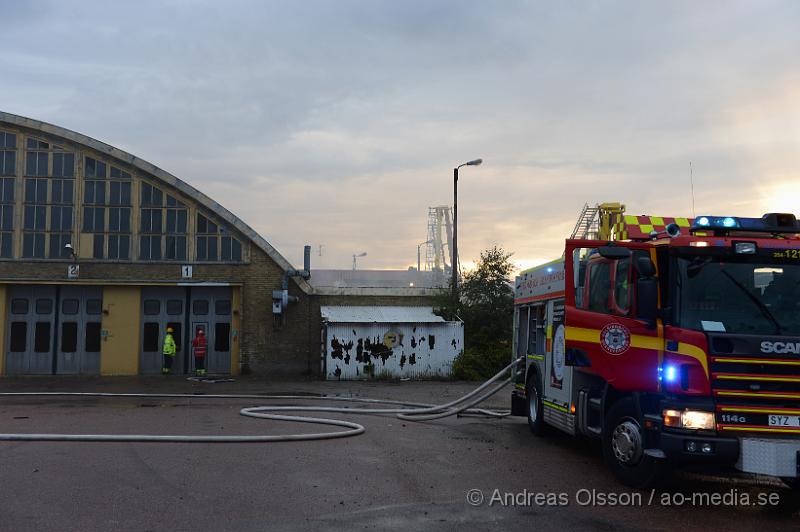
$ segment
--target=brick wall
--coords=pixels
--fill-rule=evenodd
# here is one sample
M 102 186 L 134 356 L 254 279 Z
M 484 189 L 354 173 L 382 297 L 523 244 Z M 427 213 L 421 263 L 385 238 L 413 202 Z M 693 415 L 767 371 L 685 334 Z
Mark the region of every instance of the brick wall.
M 414 296 L 308 296 L 291 280 L 289 294 L 298 298 L 298 303 L 290 303 L 283 318 L 274 318 L 272 312 L 272 291 L 281 289 L 283 270 L 261 249 L 251 245 L 248 254 L 249 261 L 244 264 L 193 264 L 193 282 L 225 282 L 242 286 L 240 345 L 240 357 L 243 372 L 267 376 L 290 376 L 305 375 L 318 376 L 321 344 L 321 322 L 320 309 L 321 305 L 384 305 L 407 306 L 431 305 L 431 298 Z M 25 284 L 29 282 L 104 284 L 135 284 L 158 283 L 175 284 L 182 281 L 179 263 L 114 263 L 80 260 L 80 279 L 76 281 L 67 279 L 67 261 L 0 261 L 0 281 L 7 284 Z

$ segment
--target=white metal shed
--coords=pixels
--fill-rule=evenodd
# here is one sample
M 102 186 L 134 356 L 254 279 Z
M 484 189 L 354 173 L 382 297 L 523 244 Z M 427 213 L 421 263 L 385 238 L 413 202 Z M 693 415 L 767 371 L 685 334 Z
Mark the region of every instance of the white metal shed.
M 383 378 L 411 378 L 416 379 L 450 376 L 454 359 L 463 349 L 464 330 L 462 321 L 448 322 L 433 313 L 433 307 L 371 306 L 321 306 L 323 329 L 322 369 L 328 380 L 345 380 Z

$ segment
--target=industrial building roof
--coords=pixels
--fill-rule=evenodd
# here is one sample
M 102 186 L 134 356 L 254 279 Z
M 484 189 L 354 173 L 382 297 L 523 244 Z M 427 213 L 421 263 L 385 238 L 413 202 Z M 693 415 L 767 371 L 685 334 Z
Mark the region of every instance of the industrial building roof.
M 323 287 L 352 288 L 441 288 L 446 286 L 448 279 L 440 272 L 435 272 L 411 270 L 380 270 L 312 269 L 312 274 L 309 282 L 315 289 Z
M 34 130 L 38 132 L 60 137 L 67 140 L 90 148 L 96 151 L 124 162 L 192 198 L 215 215 L 235 228 L 262 250 L 284 270 L 293 269 L 292 265 L 265 239 L 247 224 L 223 206 L 179 178 L 152 164 L 120 149 L 79 133 L 51 124 L 37 120 L 0 111 L 0 122 Z M 294 277 L 293 281 L 306 293 L 311 293 L 313 289 L 303 278 Z
M 382 306 L 321 306 L 321 314 L 324 321 L 338 323 L 438 323 L 445 322 L 444 318 L 433 314 L 433 307 Z

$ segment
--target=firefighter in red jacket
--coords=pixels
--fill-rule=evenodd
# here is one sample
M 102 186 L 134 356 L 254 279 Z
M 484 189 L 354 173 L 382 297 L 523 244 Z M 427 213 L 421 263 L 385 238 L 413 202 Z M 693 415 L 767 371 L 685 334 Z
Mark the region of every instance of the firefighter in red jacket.
M 207 350 L 207 342 L 203 329 L 198 329 L 195 337 L 192 341 L 193 353 L 195 361 L 196 376 L 206 376 L 205 361 Z

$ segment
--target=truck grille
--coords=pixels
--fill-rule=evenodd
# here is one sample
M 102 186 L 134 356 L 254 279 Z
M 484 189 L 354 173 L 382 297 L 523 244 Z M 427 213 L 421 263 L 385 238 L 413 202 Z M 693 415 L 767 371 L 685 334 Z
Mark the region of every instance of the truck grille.
M 800 427 L 793 426 L 793 421 L 787 417 L 800 415 L 800 361 L 796 358 L 770 358 L 736 355 L 711 355 L 711 388 L 717 404 L 717 431 L 776 433 L 800 433 Z M 770 423 L 770 416 L 781 416 L 780 420 L 787 419 L 788 426 L 784 426 Z

